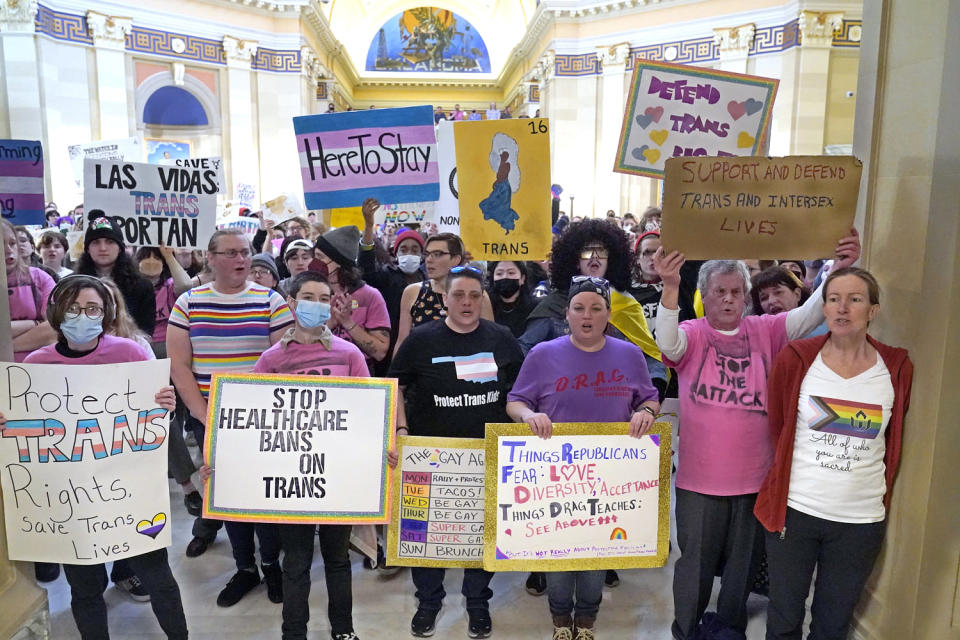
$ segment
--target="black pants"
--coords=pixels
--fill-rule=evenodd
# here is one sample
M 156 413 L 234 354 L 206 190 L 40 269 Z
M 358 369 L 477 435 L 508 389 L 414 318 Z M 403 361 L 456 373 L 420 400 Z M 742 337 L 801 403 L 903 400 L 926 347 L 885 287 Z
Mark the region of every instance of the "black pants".
M 256 567 L 255 553 L 256 549 L 254 538 L 255 536 L 259 542 L 261 564 L 268 565 L 278 562 L 279 558 L 280 545 L 279 524 L 270 524 L 226 521 L 224 525 L 230 541 L 234 558 L 238 570 L 250 569 Z
M 314 548 L 314 535 L 317 531 L 321 555 L 323 559 L 328 602 L 328 615 L 332 634 L 347 634 L 353 631 L 352 614 L 352 581 L 351 566 L 348 553 L 351 525 L 309 525 L 278 525 L 281 546 L 284 552 L 283 565 L 283 587 L 282 640 L 305 640 L 310 613 L 308 601 L 311 588 L 310 574 Z
M 127 559 L 127 563 L 136 574 L 151 597 L 151 605 L 158 622 L 168 638 L 178 640 L 188 638 L 188 632 L 178 585 L 169 567 L 166 549 L 160 549 Z M 109 638 L 106 605 L 102 594 L 108 585 L 106 568 L 103 564 L 89 565 L 79 565 L 63 564 L 64 572 L 71 589 L 71 607 L 78 629 L 83 640 L 105 640 Z
M 223 521 L 204 518 L 198 515 L 195 519 L 192 529 L 192 535 L 211 542 L 216 538 L 217 533 L 223 526 Z M 193 433 L 199 448 L 203 449 L 205 433 L 203 423 L 197 420 L 187 413 L 186 426 Z
M 846 640 L 852 615 L 881 548 L 886 526 L 885 521 L 861 524 L 843 523 L 819 518 L 787 508 L 785 537 L 780 540 L 780 533 L 766 533 L 766 544 L 770 582 L 770 600 L 768 605 L 766 639 L 800 639 L 805 615 L 805 601 L 809 594 L 813 571 L 816 567 L 817 574 L 811 611 L 812 616 L 808 640 Z
M 443 585 L 445 569 L 437 568 L 413 567 L 411 571 L 413 581 L 416 588 L 416 596 L 419 600 L 419 608 L 436 611 L 441 608 L 442 601 L 446 594 Z M 489 601 L 493 594 L 488 585 L 494 574 L 478 568 L 466 568 L 464 572 L 462 587 L 462 593 L 466 600 L 466 609 L 489 609 Z
M 691 639 L 709 602 L 717 569 L 723 565 L 720 591 L 717 604 L 717 613 L 725 624 L 740 631 L 746 631 L 746 601 L 750 591 L 762 542 L 761 528 L 753 513 L 756 494 L 725 496 L 708 495 L 676 488 L 676 519 L 678 543 L 681 554 L 675 565 L 673 586 L 675 613 L 673 635 L 680 640 Z

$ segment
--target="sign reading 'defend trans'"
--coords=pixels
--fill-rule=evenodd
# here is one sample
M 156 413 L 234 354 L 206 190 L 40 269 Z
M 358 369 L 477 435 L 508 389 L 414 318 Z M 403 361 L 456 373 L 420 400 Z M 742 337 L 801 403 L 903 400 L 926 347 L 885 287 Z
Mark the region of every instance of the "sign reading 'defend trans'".
M 45 225 L 44 212 L 43 148 L 39 141 L 19 140 L 0 140 L 0 216 L 15 225 Z
M 165 246 L 173 248 L 205 249 L 215 229 L 217 197 L 220 189 L 221 158 L 203 158 L 186 160 L 187 166 L 163 165 L 92 159 L 84 159 L 84 202 L 85 212 L 99 208 L 118 223 L 127 244 L 133 246 Z
M 682 156 L 751 156 L 765 153 L 773 104 L 779 80 L 696 67 L 637 59 L 629 92 L 614 169 L 617 172 L 663 179 L 665 162 L 668 158 Z
M 324 209 L 358 206 L 370 196 L 384 203 L 435 201 L 439 198 L 438 159 L 432 107 L 426 106 L 382 109 L 302 116 L 293 118 L 303 183 L 306 209 Z
M 0 473 L 9 557 L 18 560 L 76 564 L 96 564 L 135 556 L 171 545 L 166 439 L 169 426 L 168 410 L 156 406 L 155 393 L 169 382 L 169 359 L 120 364 L 66 366 L 4 363 L 0 369 L 0 410 L 8 421 L 0 433 Z

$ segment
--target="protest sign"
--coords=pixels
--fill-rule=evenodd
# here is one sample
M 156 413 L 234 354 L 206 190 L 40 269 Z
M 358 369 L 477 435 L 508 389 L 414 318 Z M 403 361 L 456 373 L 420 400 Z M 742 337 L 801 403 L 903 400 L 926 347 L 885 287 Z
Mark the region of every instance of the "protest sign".
M 374 220 L 377 225 L 389 223 L 399 226 L 414 224 L 422 224 L 437 221 L 436 210 L 436 202 L 413 202 L 415 203 L 391 204 L 382 204 L 375 213 Z
M 156 406 L 155 393 L 169 383 L 169 359 L 120 364 L 68 366 L 2 363 L 0 387 L 0 410 L 8 420 L 0 434 L 0 474 L 10 559 L 75 564 L 97 564 L 142 554 L 171 545 L 170 516 L 166 442 L 169 422 L 168 410 Z
M 289 194 L 282 194 L 263 203 L 261 209 L 265 220 L 272 221 L 276 226 L 294 217 L 301 217 L 306 218 L 306 212 L 296 196 L 288 193 Z
M 779 259 L 789 255 L 799 259 L 813 259 L 831 256 L 838 240 L 848 235 L 855 215 L 863 163 L 851 156 L 793 156 L 780 158 L 676 158 L 667 161 L 664 185 L 662 239 L 665 251 L 679 250 L 689 259 Z
M 357 378 L 309 375 L 215 374 L 211 382 L 205 458 L 215 471 L 205 488 L 204 517 L 235 521 L 316 524 L 381 524 L 389 522 L 390 477 L 387 471 L 387 453 L 394 441 L 397 384 L 395 379 Z
M 68 150 L 72 170 L 77 188 L 83 188 L 83 161 L 87 158 L 102 160 L 107 160 L 137 162 L 143 162 L 143 149 L 140 140 L 137 136 L 114 140 L 96 141 L 83 144 L 69 145 Z
M 345 207 L 343 208 L 335 208 L 330 210 L 330 226 L 334 228 L 339 227 L 352 225 L 357 227 L 362 230 L 365 225 L 361 207 Z
M 666 425 L 656 422 L 648 434 L 638 439 L 629 437 L 627 423 L 595 424 L 554 424 L 550 440 L 533 436 L 526 424 L 486 424 L 486 493 L 484 569 L 491 571 L 508 570 L 541 571 L 652 567 L 664 566 L 668 555 L 670 476 L 670 433 Z
M 44 225 L 44 189 L 42 144 L 38 141 L 20 140 L 0 140 L 0 216 L 15 225 Z
M 437 134 L 438 156 L 440 187 L 439 199 L 436 206 L 438 232 L 460 233 L 457 168 L 456 163 L 456 151 L 452 121 L 442 120 L 437 124 Z
M 223 169 L 223 164 L 220 157 L 210 157 L 206 158 L 177 158 L 172 161 L 174 165 L 182 168 L 189 169 L 212 170 L 216 172 L 217 183 L 222 190 L 226 184 Z
M 259 229 L 259 219 L 251 216 L 240 216 L 239 214 L 233 213 L 222 218 L 217 222 L 216 229 L 236 228 L 241 229 L 248 238 L 252 239 L 256 234 Z
M 328 113 L 293 118 L 302 175 L 305 203 L 308 209 L 320 209 L 358 206 L 368 197 L 395 203 L 437 200 L 439 192 L 436 142 L 432 107 L 426 106 Z
M 247 183 L 239 183 L 236 187 L 236 200 L 242 205 L 248 207 L 253 207 L 253 204 L 256 200 L 256 190 L 255 185 Z M 223 185 L 224 181 L 221 181 L 221 185 Z
M 457 122 L 453 126 L 458 171 L 460 234 L 476 260 L 541 260 L 546 258 L 552 242 L 551 219 L 549 132 L 548 120 L 539 118 Z
M 666 158 L 681 156 L 750 156 L 765 152 L 773 103 L 779 84 L 778 80 L 698 67 L 637 59 L 629 93 L 614 168 L 617 172 L 663 179 Z
M 185 168 L 174 166 L 86 159 L 84 163 L 84 206 L 87 213 L 94 209 L 101 209 L 120 225 L 126 244 L 134 246 L 165 246 L 173 248 L 204 249 L 215 228 L 217 199 L 219 191 L 218 169 L 212 168 Z
M 484 542 L 484 440 L 459 438 L 399 437 L 398 442 L 399 463 L 393 471 L 393 516 L 388 530 L 387 557 L 389 566 L 410 566 L 478 568 L 482 566 Z

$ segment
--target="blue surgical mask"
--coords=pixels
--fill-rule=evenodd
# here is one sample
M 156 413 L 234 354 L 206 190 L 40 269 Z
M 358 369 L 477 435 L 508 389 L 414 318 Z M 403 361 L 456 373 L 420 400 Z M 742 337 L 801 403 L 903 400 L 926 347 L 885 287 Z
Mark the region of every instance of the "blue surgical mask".
M 60 330 L 69 342 L 79 345 L 85 344 L 90 342 L 97 338 L 103 331 L 102 323 L 103 318 L 90 319 L 85 313 L 81 312 L 76 318 L 65 317 L 60 324 Z
M 318 301 L 304 300 L 297 300 L 295 311 L 296 319 L 301 326 L 308 329 L 313 329 L 325 324 L 330 317 L 330 304 Z

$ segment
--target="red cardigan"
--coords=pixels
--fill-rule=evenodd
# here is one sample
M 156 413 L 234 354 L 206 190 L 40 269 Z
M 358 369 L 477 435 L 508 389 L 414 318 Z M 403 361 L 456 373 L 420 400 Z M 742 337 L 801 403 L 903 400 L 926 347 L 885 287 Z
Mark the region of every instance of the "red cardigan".
M 772 439 L 776 446 L 773 465 L 762 485 L 755 504 L 754 513 L 760 522 L 768 531 L 774 532 L 783 530 L 785 521 L 801 384 L 808 370 L 823 347 L 830 334 L 791 342 L 778 354 L 768 381 L 768 416 Z M 885 432 L 885 468 L 886 490 L 883 503 L 888 508 L 900 456 L 904 415 L 908 411 L 913 373 L 913 366 L 905 349 L 888 346 L 867 335 L 867 341 L 875 347 L 890 373 L 895 395 L 890 421 Z

